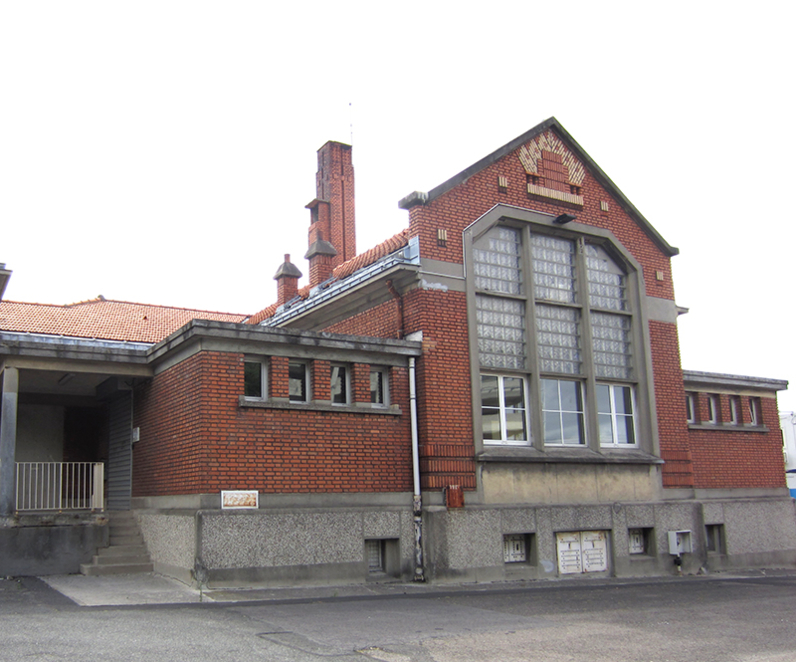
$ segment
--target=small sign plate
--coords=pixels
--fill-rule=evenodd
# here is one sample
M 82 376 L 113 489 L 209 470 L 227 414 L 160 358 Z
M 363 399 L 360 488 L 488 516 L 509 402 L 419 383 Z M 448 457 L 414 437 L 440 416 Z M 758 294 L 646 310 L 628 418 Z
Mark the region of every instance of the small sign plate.
M 221 492 L 221 505 L 222 509 L 257 509 L 259 506 L 259 493 L 255 490 L 225 490 Z

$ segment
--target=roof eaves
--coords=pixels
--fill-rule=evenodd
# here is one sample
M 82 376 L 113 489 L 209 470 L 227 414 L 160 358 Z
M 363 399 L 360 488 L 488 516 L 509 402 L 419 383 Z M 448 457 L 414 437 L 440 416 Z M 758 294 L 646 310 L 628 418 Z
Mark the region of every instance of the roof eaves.
M 705 387 L 718 386 L 769 391 L 779 391 L 786 390 L 788 386 L 788 381 L 779 379 L 734 375 L 718 373 L 684 370 L 683 377 L 686 387 L 707 386 Z

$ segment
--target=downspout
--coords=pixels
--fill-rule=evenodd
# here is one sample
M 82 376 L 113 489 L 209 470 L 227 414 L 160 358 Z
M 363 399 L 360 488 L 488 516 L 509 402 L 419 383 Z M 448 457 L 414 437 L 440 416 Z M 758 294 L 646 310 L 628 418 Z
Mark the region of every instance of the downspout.
M 410 412 L 412 447 L 413 477 L 413 513 L 414 535 L 414 563 L 415 567 L 413 581 L 418 582 L 425 582 L 422 543 L 422 503 L 420 483 L 419 456 L 418 427 L 416 385 L 416 372 L 415 357 L 409 357 Z

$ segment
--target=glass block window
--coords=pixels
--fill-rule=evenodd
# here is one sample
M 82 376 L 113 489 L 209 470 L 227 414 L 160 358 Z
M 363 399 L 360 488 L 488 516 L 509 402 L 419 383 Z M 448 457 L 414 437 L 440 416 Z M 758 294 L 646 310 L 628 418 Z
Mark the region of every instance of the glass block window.
M 482 366 L 497 368 L 510 368 L 523 369 L 525 365 L 525 303 L 521 300 L 484 296 L 478 296 L 476 300 L 476 310 L 479 356 Z
M 626 284 L 626 276 L 622 270 L 612 259 L 602 247 L 587 244 L 585 248 L 589 297 L 590 307 L 621 311 L 627 310 Z
M 521 252 L 520 231 L 512 228 L 498 226 L 489 231 L 485 236 L 478 241 L 474 250 L 474 271 L 476 287 L 482 290 L 505 294 L 521 295 L 522 285 Z
M 597 384 L 597 405 L 600 445 L 635 445 L 634 410 L 632 389 L 628 386 Z
M 591 317 L 595 375 L 600 378 L 632 379 L 631 322 L 628 316 L 606 313 L 592 312 Z
M 579 333 L 580 310 L 573 308 L 536 304 L 537 348 L 540 361 L 540 369 L 544 372 L 554 372 L 572 374 L 579 374 L 581 370 L 581 357 Z
M 481 414 L 483 438 L 486 442 L 495 441 L 507 443 L 522 443 L 528 440 L 527 427 L 527 410 L 524 378 L 494 375 L 481 375 L 481 402 L 482 410 Z
M 543 379 L 541 383 L 542 392 L 544 440 L 546 444 L 578 445 L 585 443 L 584 422 L 584 412 L 581 383 L 575 381 Z
M 574 242 L 549 236 L 533 234 L 532 239 L 532 252 L 535 293 L 536 299 L 566 303 L 575 303 L 576 289 Z

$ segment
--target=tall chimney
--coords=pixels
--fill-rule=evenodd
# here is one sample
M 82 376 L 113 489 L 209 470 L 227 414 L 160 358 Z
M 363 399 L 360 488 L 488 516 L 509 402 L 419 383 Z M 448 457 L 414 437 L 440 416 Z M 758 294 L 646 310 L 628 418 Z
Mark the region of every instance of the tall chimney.
M 305 256 L 310 262 L 310 286 L 315 286 L 329 278 L 333 269 L 356 255 L 354 180 L 351 145 L 330 141 L 318 150 L 318 170 L 316 176 L 316 198 L 306 206 L 311 210 L 311 223 L 308 235 L 309 248 Z
M 284 254 L 285 262 L 279 267 L 273 279 L 277 280 L 278 290 L 278 294 L 277 305 L 283 305 L 298 295 L 298 280 L 302 275 L 299 269 L 290 262 L 290 254 Z

